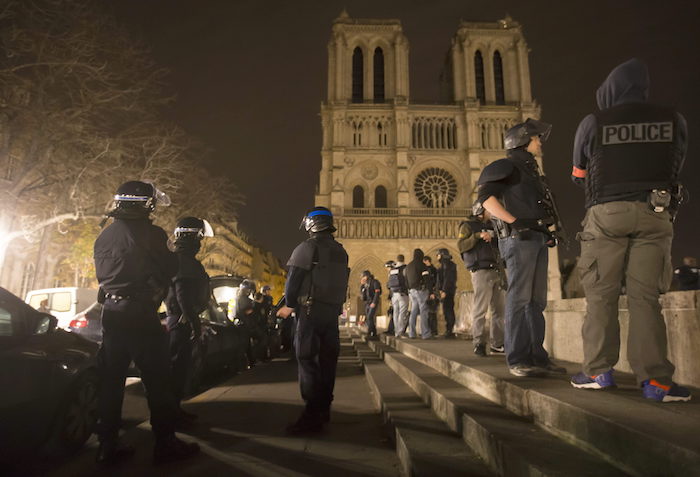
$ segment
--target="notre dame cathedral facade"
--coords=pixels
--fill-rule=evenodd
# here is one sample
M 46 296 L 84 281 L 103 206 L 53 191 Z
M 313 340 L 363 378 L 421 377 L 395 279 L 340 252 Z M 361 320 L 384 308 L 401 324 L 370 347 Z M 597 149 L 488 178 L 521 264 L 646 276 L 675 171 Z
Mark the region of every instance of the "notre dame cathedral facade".
M 347 249 L 352 270 L 350 279 L 351 313 L 356 309 L 360 273 L 367 268 L 384 284 L 387 276 L 383 263 L 401 253 L 410 261 L 415 247 L 434 257 L 437 249 L 444 247 L 451 251 L 458 268 L 460 290 L 471 290 L 470 274 L 462 265 L 456 246 L 458 226 L 468 215 L 475 196 L 475 185 L 481 170 L 488 163 L 503 156 L 503 134 L 509 127 L 530 117 L 538 118 L 541 111 L 531 94 L 527 45 L 520 25 L 510 18 L 492 23 L 461 23 L 453 39 L 441 77 L 442 97 L 436 104 L 414 104 L 409 95 L 409 45 L 399 20 L 354 19 L 344 11 L 334 22 L 328 48 L 328 94 L 321 106 L 323 140 L 321 152 L 322 162 L 315 204 L 331 208 L 336 218 L 337 237 Z M 550 278 L 559 277 L 555 254 L 550 263 Z

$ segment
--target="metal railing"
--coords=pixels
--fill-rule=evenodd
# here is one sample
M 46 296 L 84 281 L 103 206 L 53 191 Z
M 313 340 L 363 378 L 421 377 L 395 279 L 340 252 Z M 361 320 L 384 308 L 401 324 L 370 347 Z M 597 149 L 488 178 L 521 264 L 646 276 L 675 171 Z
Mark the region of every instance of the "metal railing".
M 409 216 L 416 217 L 465 217 L 469 216 L 471 211 L 469 208 L 451 208 L 446 208 L 343 208 L 341 215 L 348 217 L 352 216 L 381 217 Z

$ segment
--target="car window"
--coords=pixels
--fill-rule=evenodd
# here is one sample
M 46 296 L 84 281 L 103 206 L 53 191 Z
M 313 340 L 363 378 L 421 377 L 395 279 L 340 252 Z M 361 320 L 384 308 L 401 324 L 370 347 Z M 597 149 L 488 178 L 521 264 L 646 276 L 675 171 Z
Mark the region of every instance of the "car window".
M 66 312 L 71 310 L 72 300 L 72 293 L 68 292 L 58 292 L 52 294 L 51 310 L 58 312 Z
M 217 303 L 228 303 L 230 299 L 235 299 L 238 291 L 238 287 L 222 286 L 213 288 L 212 290 Z
M 3 307 L 0 307 L 0 336 L 12 336 L 13 332 L 12 317 L 11 313 Z
M 29 304 L 32 308 L 39 309 L 40 306 L 42 301 L 46 300 L 48 301 L 49 296 L 46 292 L 41 294 L 37 294 L 30 297 Z

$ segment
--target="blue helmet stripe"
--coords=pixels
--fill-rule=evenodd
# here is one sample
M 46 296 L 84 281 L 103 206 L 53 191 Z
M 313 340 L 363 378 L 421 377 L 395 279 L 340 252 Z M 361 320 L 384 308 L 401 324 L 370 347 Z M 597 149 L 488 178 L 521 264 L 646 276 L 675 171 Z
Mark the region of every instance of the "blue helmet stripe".
M 332 213 L 330 211 L 324 210 L 316 210 L 309 213 L 308 213 L 307 217 L 322 216 L 328 216 L 332 217 Z

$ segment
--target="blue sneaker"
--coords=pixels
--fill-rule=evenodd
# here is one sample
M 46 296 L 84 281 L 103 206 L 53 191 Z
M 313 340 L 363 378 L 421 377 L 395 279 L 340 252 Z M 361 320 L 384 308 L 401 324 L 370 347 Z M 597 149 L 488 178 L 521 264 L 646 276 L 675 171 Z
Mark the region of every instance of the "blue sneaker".
M 691 395 L 688 389 L 677 385 L 675 382 L 670 385 L 664 385 L 653 379 L 650 380 L 647 380 L 642 383 L 644 397 L 648 399 L 652 399 L 659 402 L 686 402 L 691 400 Z
M 616 387 L 616 384 L 613 377 L 613 371 L 612 369 L 604 373 L 593 376 L 589 376 L 582 372 L 572 377 L 570 381 L 573 387 L 581 389 L 592 389 L 597 390 Z

